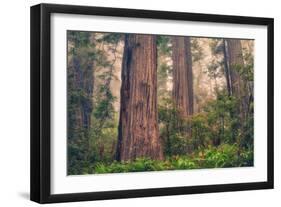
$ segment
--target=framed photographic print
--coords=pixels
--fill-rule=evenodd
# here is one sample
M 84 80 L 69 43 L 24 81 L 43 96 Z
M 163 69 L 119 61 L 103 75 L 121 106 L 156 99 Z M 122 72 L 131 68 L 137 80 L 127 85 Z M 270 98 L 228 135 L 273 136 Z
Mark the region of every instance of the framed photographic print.
M 47 4 L 41 4 L 31 7 L 31 200 L 41 203 L 61 202 L 155 196 L 274 188 L 273 187 L 273 19 L 267 18 L 172 12 Z

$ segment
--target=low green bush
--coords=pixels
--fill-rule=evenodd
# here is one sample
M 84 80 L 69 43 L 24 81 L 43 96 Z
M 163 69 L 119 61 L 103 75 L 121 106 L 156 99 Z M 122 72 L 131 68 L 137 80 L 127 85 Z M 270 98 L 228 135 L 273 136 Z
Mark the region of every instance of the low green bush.
M 101 173 L 110 173 L 133 172 L 155 171 L 172 170 L 183 170 L 194 169 L 215 168 L 238 167 L 249 166 L 253 166 L 253 151 L 249 149 L 243 149 L 242 152 L 237 145 L 222 144 L 217 147 L 209 146 L 205 149 L 199 149 L 193 153 L 188 155 L 173 156 L 167 157 L 163 160 L 154 160 L 146 158 L 138 158 L 134 161 L 130 161 L 120 162 L 115 161 L 110 163 L 100 162 L 84 170 L 84 174 Z

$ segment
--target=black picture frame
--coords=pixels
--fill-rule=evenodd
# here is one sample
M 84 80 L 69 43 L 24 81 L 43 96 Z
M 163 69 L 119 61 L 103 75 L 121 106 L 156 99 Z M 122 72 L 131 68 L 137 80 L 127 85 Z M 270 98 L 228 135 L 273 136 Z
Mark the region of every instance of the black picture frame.
M 48 4 L 40 4 L 31 7 L 31 73 L 31 165 L 30 184 L 31 200 L 40 203 L 66 202 L 126 198 L 153 196 L 159 196 L 202 193 L 264 189 L 272 189 L 274 186 L 274 150 L 273 143 L 274 121 L 274 87 L 274 73 L 273 69 L 274 63 L 274 47 L 274 19 L 268 18 L 205 14 L 186 13 L 162 11 L 111 8 L 80 6 Z M 50 15 L 53 13 L 59 13 L 123 17 L 144 18 L 168 20 L 174 20 L 215 23 L 231 23 L 236 24 L 259 25 L 267 26 L 267 42 L 268 40 L 267 57 L 268 61 L 267 66 L 268 81 L 266 86 L 268 95 L 267 100 L 268 107 L 267 110 L 268 115 L 267 120 L 267 182 L 255 182 L 231 184 L 207 185 L 199 186 L 175 187 L 113 191 L 99 192 L 93 192 L 66 194 L 50 194 L 50 171 L 51 167 L 50 154 L 51 145 L 50 141 L 51 117 L 50 111 L 51 103 L 51 91 L 50 48 L 50 34 L 51 30 Z

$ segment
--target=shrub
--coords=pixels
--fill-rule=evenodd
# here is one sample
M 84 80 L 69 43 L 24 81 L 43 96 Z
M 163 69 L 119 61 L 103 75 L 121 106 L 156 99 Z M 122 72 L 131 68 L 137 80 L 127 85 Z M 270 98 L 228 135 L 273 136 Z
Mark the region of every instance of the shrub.
M 90 173 L 110 173 L 133 172 L 155 171 L 170 170 L 183 170 L 194 169 L 215 168 L 234 167 L 253 166 L 253 150 L 245 149 L 241 150 L 237 145 L 224 144 L 217 147 L 209 146 L 205 149 L 199 149 L 192 154 L 188 155 L 179 155 L 167 157 L 162 161 L 154 160 L 147 158 L 138 158 L 134 161 L 130 161 L 120 162 L 115 161 L 111 163 L 98 163 L 88 169 L 83 171 L 85 174 Z

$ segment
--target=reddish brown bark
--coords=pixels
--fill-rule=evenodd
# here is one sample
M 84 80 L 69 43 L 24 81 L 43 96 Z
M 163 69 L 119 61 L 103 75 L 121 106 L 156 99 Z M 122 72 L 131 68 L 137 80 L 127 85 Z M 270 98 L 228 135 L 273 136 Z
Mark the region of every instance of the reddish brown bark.
M 172 37 L 172 49 L 173 71 L 173 97 L 175 105 L 179 110 L 181 115 L 184 117 L 186 117 L 193 114 L 193 85 L 192 64 L 190 44 L 190 37 Z
M 133 160 L 139 157 L 148 157 L 152 159 L 162 159 L 163 157 L 159 135 L 158 122 L 157 99 L 157 61 L 156 40 L 156 36 L 152 35 L 143 35 L 127 34 L 125 37 L 125 42 L 122 66 L 122 75 L 121 98 L 120 114 L 117 149 L 117 160 Z

